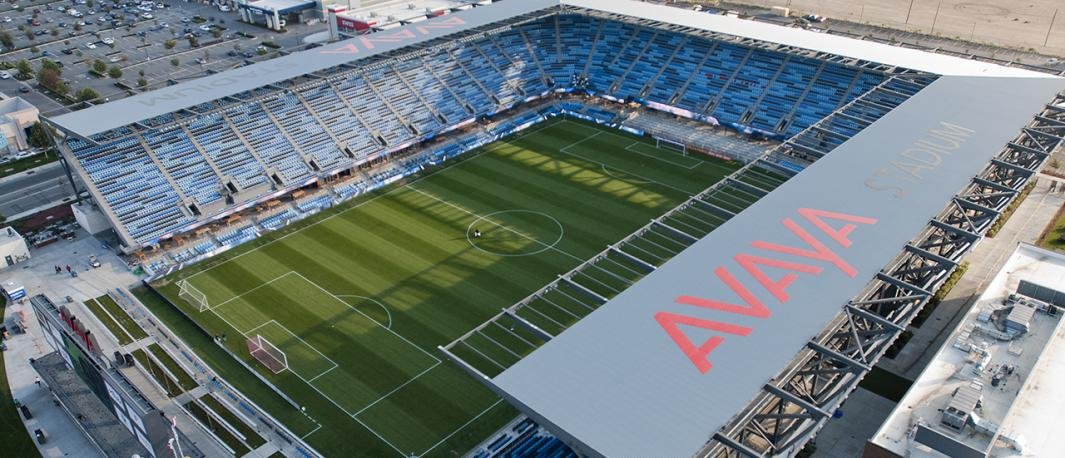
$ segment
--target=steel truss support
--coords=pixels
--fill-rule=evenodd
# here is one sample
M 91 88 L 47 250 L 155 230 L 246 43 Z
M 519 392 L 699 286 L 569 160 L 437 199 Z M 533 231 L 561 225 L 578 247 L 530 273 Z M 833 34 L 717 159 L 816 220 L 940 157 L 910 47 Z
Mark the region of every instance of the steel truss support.
M 711 437 L 699 456 L 724 457 L 794 455 L 821 427 L 828 418 L 817 413 L 833 412 L 908 325 L 973 246 L 1040 169 L 1065 136 L 1065 94 L 1059 94 L 1014 140 L 1007 145 L 971 183 L 869 283 L 861 293 L 847 304 L 825 330 L 809 342 L 788 367 L 727 425 Z

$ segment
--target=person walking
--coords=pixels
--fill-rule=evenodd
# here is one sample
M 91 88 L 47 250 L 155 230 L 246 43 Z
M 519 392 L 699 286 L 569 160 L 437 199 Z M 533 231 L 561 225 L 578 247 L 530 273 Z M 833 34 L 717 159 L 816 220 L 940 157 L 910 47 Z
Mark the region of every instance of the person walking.
M 39 376 L 36 376 L 35 379 L 35 383 L 39 388 L 41 385 L 41 380 Z

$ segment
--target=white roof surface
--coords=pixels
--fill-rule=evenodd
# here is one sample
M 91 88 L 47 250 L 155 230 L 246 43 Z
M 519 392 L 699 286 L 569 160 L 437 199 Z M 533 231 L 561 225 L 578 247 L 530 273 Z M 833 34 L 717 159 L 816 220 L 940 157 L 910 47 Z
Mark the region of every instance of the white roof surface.
M 998 434 L 1020 438 L 1023 451 L 1010 448 L 1000 440 L 990 452 L 990 457 L 1037 456 L 1060 456 L 1065 447 L 1065 437 L 1060 432 L 1060 415 L 1065 409 L 1065 343 L 1065 331 L 1060 314 L 1055 318 L 1039 312 L 1033 317 L 1031 331 L 1025 336 L 1009 342 L 1000 342 L 970 330 L 979 323 L 978 318 L 981 311 L 1001 308 L 1003 299 L 1016 290 L 1021 279 L 1065 290 L 1065 256 L 1023 243 L 1018 247 L 944 344 L 870 442 L 902 456 L 936 456 L 929 450 L 914 442 L 909 432 L 920 422 L 947 436 L 981 450 L 991 445 L 991 436 L 976 432 L 971 426 L 960 434 L 940 425 L 941 409 L 946 407 L 955 388 L 968 384 L 972 377 L 965 365 L 969 354 L 952 346 L 958 336 L 968 332 L 973 336 L 972 340 L 987 342 L 992 358 L 989 366 L 992 370 L 1000 364 L 1016 364 L 1015 376 L 1008 377 L 1003 385 L 992 387 L 989 377 L 984 377 L 982 408 L 978 413 L 981 418 L 999 425 Z

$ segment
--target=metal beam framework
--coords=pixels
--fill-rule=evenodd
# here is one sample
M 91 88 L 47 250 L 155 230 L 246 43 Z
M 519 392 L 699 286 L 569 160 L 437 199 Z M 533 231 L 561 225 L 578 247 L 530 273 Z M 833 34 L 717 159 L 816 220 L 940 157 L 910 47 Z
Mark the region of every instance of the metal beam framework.
M 792 456 L 827 422 L 824 412 L 834 412 L 932 296 L 976 242 L 997 220 L 1005 209 L 1026 186 L 1065 137 L 1065 96 L 1063 92 L 986 166 L 911 243 L 868 284 L 861 294 L 845 304 L 835 319 L 800 352 L 789 366 L 774 378 L 770 389 L 765 389 L 728 425 L 716 433 L 698 455 L 711 457 Z

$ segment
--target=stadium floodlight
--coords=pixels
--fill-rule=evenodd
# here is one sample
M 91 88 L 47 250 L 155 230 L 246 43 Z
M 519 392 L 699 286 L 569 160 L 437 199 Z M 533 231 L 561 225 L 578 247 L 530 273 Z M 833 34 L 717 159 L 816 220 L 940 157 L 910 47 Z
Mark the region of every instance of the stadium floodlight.
M 178 282 L 179 290 L 179 296 L 187 301 L 193 306 L 197 307 L 198 311 L 203 312 L 210 309 L 209 303 L 205 294 L 193 286 L 186 280 L 182 280 Z
M 247 338 L 247 344 L 250 355 L 263 364 L 273 373 L 276 374 L 288 369 L 287 357 L 285 353 L 262 336 L 258 334 Z
M 656 137 L 656 146 L 657 148 L 669 151 L 675 151 L 680 153 L 683 155 L 687 155 L 688 152 L 688 148 L 686 144 L 665 139 Z

